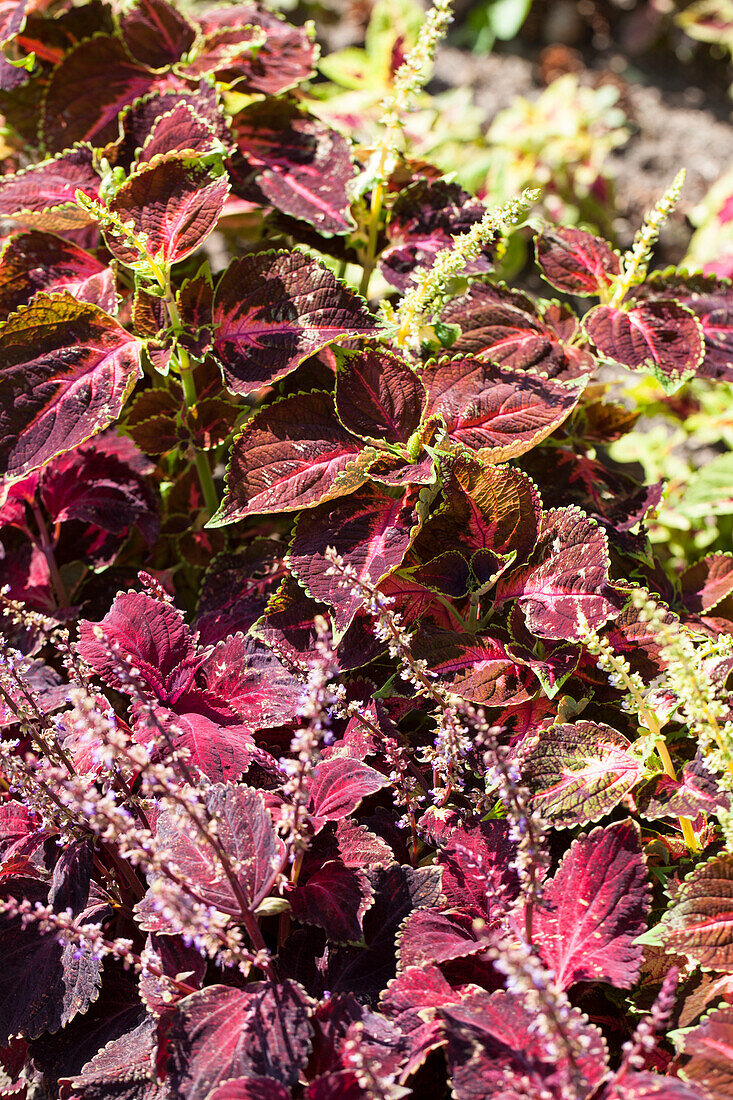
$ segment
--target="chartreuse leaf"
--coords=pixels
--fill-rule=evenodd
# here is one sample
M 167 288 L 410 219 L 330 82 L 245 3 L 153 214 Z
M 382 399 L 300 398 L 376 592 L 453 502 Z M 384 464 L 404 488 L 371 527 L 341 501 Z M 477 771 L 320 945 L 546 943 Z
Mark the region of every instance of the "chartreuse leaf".
M 18 479 L 95 435 L 117 419 L 130 392 L 141 373 L 141 342 L 95 305 L 78 301 L 67 292 L 57 295 L 39 294 L 30 305 L 20 309 L 5 322 L 0 333 L 0 475 Z

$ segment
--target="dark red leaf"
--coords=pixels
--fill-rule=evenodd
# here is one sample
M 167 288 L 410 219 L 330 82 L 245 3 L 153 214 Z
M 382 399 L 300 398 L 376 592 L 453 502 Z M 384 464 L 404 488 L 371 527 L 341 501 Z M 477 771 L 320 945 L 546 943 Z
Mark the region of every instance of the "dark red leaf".
M 444 1004 L 459 1003 L 462 995 L 453 989 L 437 966 L 412 966 L 401 970 L 400 974 L 390 982 L 380 998 L 380 1008 L 389 1017 L 396 1017 L 415 1009 L 428 1008 L 436 1008 Z
M 674 301 L 661 299 L 640 303 L 627 311 L 599 305 L 584 316 L 583 323 L 586 331 L 599 353 L 607 359 L 632 369 L 650 371 L 663 386 L 676 388 L 684 381 L 696 373 L 704 358 L 704 343 L 702 326 L 692 310 Z
M 206 973 L 207 961 L 192 945 L 186 945 L 181 936 L 149 934 L 145 949 L 146 962 L 167 977 L 179 980 L 194 988 L 200 988 Z M 176 1002 L 184 995 L 168 981 L 145 968 L 139 976 L 140 996 L 148 1011 L 159 1017 L 165 1016 Z
M 336 408 L 340 419 L 346 428 L 363 438 L 390 443 L 406 443 L 420 423 L 426 400 L 425 389 L 420 379 L 410 366 L 400 357 L 375 347 L 356 352 L 337 352 Z
M 0 439 L 0 473 L 17 479 L 90 438 L 116 420 L 128 395 L 141 372 L 139 341 L 96 306 L 76 301 L 69 293 L 54 296 L 38 294 L 31 305 L 21 308 L 6 321 L 0 334 Z
M 645 930 L 650 901 L 645 862 L 640 846 L 638 826 L 628 821 L 597 829 L 574 840 L 554 877 L 545 887 L 542 900 L 533 911 L 533 936 L 542 957 L 564 990 L 579 981 L 607 982 L 617 988 L 629 988 L 639 979 L 643 950 L 633 942 Z
M 364 915 L 373 901 L 373 891 L 362 871 L 347 867 L 339 861 L 328 861 L 310 876 L 304 884 L 299 884 L 286 894 L 294 917 L 297 921 L 322 927 L 330 940 L 337 943 L 360 941 L 363 933 L 362 924 Z
M 199 165 L 170 154 L 141 167 L 130 176 L 115 193 L 108 208 L 120 217 L 124 223 L 132 223 L 134 233 L 147 235 L 146 249 L 151 256 L 160 255 L 166 265 L 178 262 L 191 254 L 206 240 L 214 228 L 223 208 L 229 185 L 225 175 L 217 176 Z M 112 231 L 107 231 L 105 235 L 110 249 L 117 258 L 129 266 L 134 266 L 141 260 L 138 251 Z
M 79 43 L 69 50 L 52 73 L 46 93 L 45 104 L 40 129 L 43 142 L 51 150 L 63 149 L 78 141 L 89 141 L 98 146 L 118 138 L 118 112 L 151 90 L 156 78 L 149 70 L 131 60 L 120 39 L 112 35 L 96 35 Z
M 684 272 L 676 273 L 667 271 L 652 273 L 637 293 L 643 299 L 672 298 L 691 309 L 702 325 L 705 343 L 705 358 L 698 372 L 703 377 L 730 380 L 733 375 L 733 292 L 729 280 Z
M 518 885 L 516 874 L 509 866 L 516 850 L 510 840 L 507 823 L 502 821 L 487 821 L 471 827 L 458 827 L 451 830 L 447 843 L 439 850 L 436 862 L 442 869 L 442 890 L 450 907 L 473 910 L 487 919 L 493 910 L 516 896 Z
M 239 891 L 249 909 L 255 909 L 268 894 L 277 876 L 276 864 L 283 856 L 284 846 L 275 833 L 272 818 L 266 807 L 262 793 L 246 786 L 222 783 L 210 787 L 205 796 L 207 811 L 216 822 L 219 843 L 234 868 Z M 169 810 L 159 815 L 157 823 L 157 837 L 160 848 L 185 883 L 189 883 L 199 896 L 221 912 L 241 916 L 241 904 L 214 848 L 205 840 L 186 814 Z M 158 906 L 151 904 L 149 897 L 138 905 L 139 922 L 145 930 L 155 932 L 175 932 Z
M 727 1100 L 733 1093 L 733 1010 L 727 1005 L 715 1010 L 705 1017 L 701 1023 L 690 1031 L 683 1033 L 682 1044 L 684 1053 L 691 1056 L 684 1068 L 684 1076 L 696 1089 L 700 1089 L 707 1100 Z M 693 1099 L 700 1094 L 696 1091 L 692 1095 Z M 670 1100 L 677 1100 L 673 1093 Z M 682 1100 L 687 1100 L 683 1093 Z
M 728 972 L 733 970 L 733 856 L 724 853 L 696 867 L 684 881 L 660 928 L 666 950 L 684 955 L 706 969 Z
M 550 639 L 567 640 L 581 636 L 586 624 L 595 630 L 618 613 L 618 608 L 610 598 L 613 594 L 608 581 L 608 551 L 605 533 L 578 508 L 554 509 L 543 514 L 538 545 L 528 564 L 499 579 L 496 590 L 497 603 L 516 597 L 524 613 L 528 629 L 533 633 Z
M 246 107 L 233 122 L 239 154 L 232 167 L 235 192 L 246 198 L 257 198 L 257 193 L 282 213 L 306 222 L 325 235 L 348 233 L 354 226 L 350 211 L 351 199 L 347 187 L 355 173 L 350 144 L 346 138 L 290 101 L 269 98 Z
M 218 1086 L 208 1094 L 206 1100 L 290 1100 L 291 1094 L 282 1084 L 270 1077 L 251 1077 L 247 1076 L 230 1080 Z
M 168 1038 L 170 1053 L 168 1071 L 172 1100 L 205 1100 L 214 1087 L 235 1077 L 271 1077 L 287 1086 L 294 1085 L 307 1060 L 311 1048 L 310 1001 L 301 988 L 292 981 L 280 983 L 254 983 L 241 990 L 216 984 L 179 1002 Z
M 536 543 L 541 507 L 541 502 L 536 487 L 529 477 L 514 467 L 486 465 L 465 454 L 459 454 L 451 461 L 449 469 L 467 499 L 460 500 L 449 482 L 443 488 L 454 517 L 470 535 L 472 545 L 501 554 L 515 552 L 520 559 Z
M 611 1082 L 601 1095 L 603 1100 L 701 1100 L 701 1094 L 696 1088 L 675 1077 L 663 1077 L 655 1072 L 625 1072 L 621 1080 Z
M 254 514 L 301 510 L 355 491 L 367 478 L 367 468 L 375 453 L 367 452 L 361 461 L 362 442 L 339 425 L 331 394 L 315 392 L 287 397 L 256 413 L 246 424 L 232 445 L 223 502 L 211 525 L 224 525 Z
M 358 1077 L 350 1069 L 322 1075 L 310 1082 L 303 1095 L 305 1100 L 364 1100 L 365 1094 L 364 1090 L 359 1083 Z
M 90 216 L 74 203 L 77 189 L 94 199 L 98 196 L 101 180 L 92 163 L 92 150 L 87 146 L 80 146 L 13 174 L 7 174 L 0 181 L 0 214 L 46 230 L 60 230 L 78 228 L 89 224 Z
M 450 437 L 470 448 L 481 452 L 481 457 L 495 463 L 519 456 L 546 438 L 568 417 L 579 400 L 583 383 L 563 383 L 513 370 L 468 355 L 430 362 L 423 371 L 422 378 L 428 392 L 427 416 L 439 415 L 443 418 Z
M 210 564 L 202 580 L 197 609 L 196 624 L 204 644 L 215 643 L 239 631 L 246 632 L 260 617 L 266 608 L 270 594 L 274 592 L 284 573 L 280 559 L 281 547 L 273 540 L 260 539 L 251 542 L 240 552 L 219 554 Z
M 682 596 L 685 606 L 692 612 L 707 613 L 733 592 L 733 554 L 720 552 L 707 555 L 697 563 L 688 567 L 681 577 Z
M 196 28 L 172 5 L 165 0 L 137 0 L 134 6 L 125 11 L 120 20 L 120 31 L 125 47 L 135 60 L 153 69 L 161 69 L 178 61 L 183 54 L 188 52 L 196 39 Z
M 353 567 L 359 577 L 376 584 L 399 566 L 414 536 L 418 521 L 412 499 L 395 499 L 372 485 L 359 490 L 348 498 L 304 513 L 300 516 L 287 558 L 289 568 L 312 597 L 334 607 L 334 629 L 339 636 L 343 634 L 361 606 L 361 596 L 344 588 L 338 576 L 329 574 L 331 567 L 325 556 L 326 549 L 334 547 L 346 564 Z
M 285 668 L 270 650 L 256 639 L 237 632 L 218 644 L 201 667 L 200 675 L 208 691 L 226 701 L 243 721 L 253 729 L 266 729 L 292 720 L 302 696 L 303 684 Z
M 152 91 L 123 110 L 121 117 L 121 136 L 104 149 L 110 162 L 128 168 L 139 159 L 140 163 L 148 162 L 154 154 L 188 150 L 203 153 L 211 150 L 211 134 L 215 136 L 224 148 L 229 149 L 232 143 L 230 134 L 216 88 L 202 80 L 194 90 L 174 89 Z M 208 126 L 208 135 L 202 127 Z
M 529 1096 L 543 1096 L 550 1100 L 564 1100 L 571 1095 L 588 1096 L 606 1074 L 605 1044 L 600 1032 L 586 1021 L 577 1008 L 568 1010 L 573 1020 L 572 1033 L 583 1052 L 575 1055 L 575 1066 L 571 1063 L 565 1050 L 559 1056 L 550 1052 L 546 1041 L 536 1028 L 536 1011 L 518 995 L 502 991 L 489 994 L 482 990 L 465 997 L 460 1004 L 439 1006 L 437 1012 L 444 1021 L 448 1037 L 447 1058 L 453 1094 L 457 1100 L 484 1100 L 491 1095 L 505 1100 L 525 1100 Z
M 0 269 L 0 321 L 4 321 L 21 306 L 29 303 L 36 293 L 43 291 L 51 292 L 64 289 L 79 299 L 99 306 L 107 312 L 115 312 L 117 303 L 112 270 L 72 243 L 48 233 L 33 231 L 10 237 L 3 248 Z
M 606 725 L 585 721 L 577 721 L 573 723 L 554 725 L 542 732 L 522 749 L 522 775 L 533 794 L 533 802 L 541 816 L 557 828 L 571 827 L 596 821 L 612 811 L 631 792 L 643 773 L 643 758 L 634 752 L 627 737 Z
M 415 650 L 417 656 L 427 660 L 431 670 L 448 684 L 451 691 L 469 700 L 492 707 L 525 702 L 535 694 L 539 685 L 533 673 L 525 665 L 515 662 L 500 641 L 489 637 L 471 638 L 461 634 L 446 632 L 429 636 L 417 643 Z
M 321 826 L 327 821 L 335 821 L 348 816 L 356 809 L 364 798 L 390 784 L 388 778 L 362 762 L 350 756 L 334 756 L 317 764 L 309 783 L 309 811 L 317 827 Z
M 150 163 L 156 156 L 174 153 L 196 153 L 200 158 L 217 151 L 222 152 L 226 150 L 212 123 L 206 118 L 197 113 L 194 106 L 183 100 L 171 98 L 171 108 L 156 119 L 142 145 L 136 160 L 136 166 Z M 166 97 L 161 97 L 162 106 L 166 104 Z
M 423 966 L 430 963 L 442 963 L 476 954 L 485 949 L 486 942 L 474 928 L 474 919 L 470 914 L 432 909 L 421 909 L 410 914 L 400 930 L 398 954 L 400 969 L 412 966 Z
M 372 334 L 376 326 L 362 299 L 348 289 L 323 265 L 299 252 L 268 252 L 246 256 L 231 262 L 218 284 L 214 301 L 215 353 L 222 367 L 225 383 L 232 392 L 245 395 L 288 374 L 307 358 L 339 337 Z
M 547 282 L 556 289 L 579 296 L 597 295 L 609 287 L 613 277 L 620 272 L 619 256 L 605 240 L 583 230 L 567 227 L 549 226 L 543 228 L 535 240 L 537 261 Z

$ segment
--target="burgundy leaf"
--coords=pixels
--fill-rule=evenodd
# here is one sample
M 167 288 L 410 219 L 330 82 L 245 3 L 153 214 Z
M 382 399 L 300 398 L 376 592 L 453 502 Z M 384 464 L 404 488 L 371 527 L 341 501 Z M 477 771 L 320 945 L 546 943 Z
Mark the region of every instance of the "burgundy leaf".
M 550 323 L 553 315 L 542 316 L 532 301 L 524 295 L 485 283 L 475 283 L 466 295 L 449 303 L 442 315 L 443 322 L 460 325 L 461 335 L 453 346 L 454 353 L 481 355 L 510 369 L 542 371 L 552 377 L 560 376 L 571 378 L 594 370 L 594 362 L 589 353 L 582 349 L 566 345 L 567 334 Z
M 391 849 L 386 842 L 364 826 L 358 825 L 353 818 L 342 818 L 336 823 L 335 832 L 338 855 L 347 867 L 368 868 L 390 863 L 394 857 Z
M 6 321 L 0 333 L 0 386 L 5 397 L 0 399 L 0 473 L 17 479 L 90 438 L 117 418 L 130 391 L 140 374 L 141 343 L 98 307 L 76 301 L 68 292 L 55 296 L 38 294 L 31 305 L 21 308 Z
M 700 1095 L 696 1089 L 701 1089 L 704 1096 L 713 1100 L 725 1100 L 733 1094 L 733 1010 L 726 1004 L 707 1015 L 698 1026 L 683 1034 L 682 1043 L 684 1053 L 691 1056 L 684 1068 L 684 1076 L 696 1090 L 691 1095 L 691 1100 Z M 670 1100 L 677 1100 L 672 1092 Z M 683 1093 L 682 1100 L 688 1100 Z
M 297 984 L 287 981 L 277 984 L 266 982 L 250 984 L 244 990 L 215 985 L 188 997 L 179 1003 L 168 1038 L 170 1053 L 168 1068 L 172 1100 L 204 1100 L 216 1086 L 235 1077 L 271 1077 L 287 1086 L 295 1084 L 311 1049 L 310 1000 Z
M 196 29 L 173 5 L 164 0 L 138 0 L 133 7 L 124 12 L 120 20 L 120 31 L 125 47 L 135 60 L 153 69 L 163 68 L 178 61 L 183 54 L 188 52 L 196 39 Z
M 514 857 L 515 847 L 509 839 L 509 830 L 505 821 L 487 821 L 471 827 L 459 827 L 452 829 L 447 843 L 438 852 L 437 863 L 442 869 L 442 888 L 449 907 L 473 910 L 487 919 L 493 907 L 500 907 L 505 901 L 513 899 L 518 889 L 518 880 L 510 864 Z
M 462 995 L 455 991 L 437 966 L 427 966 L 412 966 L 402 969 L 399 975 L 390 982 L 380 998 L 380 1008 L 389 1017 L 395 1017 L 419 1008 L 436 1008 L 444 1004 L 459 1003 Z
M 284 573 L 280 558 L 281 548 L 274 540 L 260 539 L 251 542 L 240 552 L 219 554 L 211 563 L 202 580 L 197 608 L 196 624 L 204 644 L 215 643 L 238 631 L 246 632 L 261 616 Z
M 0 270 L 0 320 L 4 321 L 21 306 L 28 304 L 38 291 L 52 292 L 65 289 L 75 297 L 99 306 L 108 312 L 116 312 L 116 299 L 113 271 L 77 246 L 54 235 L 38 230 L 9 237 L 3 249 Z
M 583 322 L 586 332 L 601 355 L 612 361 L 635 370 L 650 370 L 663 386 L 675 388 L 697 371 L 704 358 L 704 343 L 702 326 L 692 310 L 674 301 L 660 299 L 641 303 L 626 311 L 606 306 L 597 306 L 584 317 Z
M 177 979 L 194 988 L 200 988 L 206 973 L 207 961 L 192 945 L 186 945 L 181 936 L 149 934 L 145 949 L 145 960 L 168 978 Z M 159 1017 L 166 1015 L 183 994 L 168 981 L 145 968 L 140 975 L 140 996 L 148 1011 Z
M 382 252 L 380 262 L 382 273 L 389 283 L 404 292 L 411 286 L 413 274 L 431 267 L 438 252 L 452 246 L 454 237 L 466 232 L 483 217 L 486 208 L 480 201 L 472 197 L 457 184 L 439 180 L 419 180 L 399 194 L 394 204 L 388 226 L 390 246 Z M 465 275 L 475 275 L 491 269 L 496 236 L 484 248 L 478 258 L 467 263 L 463 270 Z
M 155 81 L 155 74 L 130 59 L 121 40 L 113 35 L 96 35 L 80 42 L 67 52 L 52 74 L 47 89 L 40 129 L 44 144 L 51 150 L 63 149 L 78 141 L 89 141 L 99 146 L 118 137 L 118 115 L 123 108 L 151 90 Z
M 520 559 L 536 544 L 541 508 L 541 502 L 536 487 L 529 477 L 513 467 L 485 465 L 466 454 L 458 454 L 451 462 L 449 468 L 467 500 L 458 500 L 450 484 L 445 485 L 444 492 L 456 519 L 460 518 L 462 527 L 468 528 L 472 545 L 504 554 L 514 551 Z
M 268 648 L 253 638 L 237 632 L 218 644 L 201 667 L 200 675 L 208 691 L 224 699 L 244 722 L 253 729 L 264 729 L 292 720 L 303 694 L 303 684 L 286 669 Z
M 570 1095 L 589 1096 L 606 1073 L 606 1050 L 601 1033 L 586 1021 L 577 1008 L 571 1008 L 572 1032 L 582 1052 L 572 1066 L 564 1047 L 561 1054 L 550 1052 L 546 1040 L 536 1030 L 536 1011 L 517 994 L 501 991 L 489 994 L 482 990 L 466 996 L 458 1005 L 445 1005 L 436 1010 L 444 1021 L 448 1037 L 447 1058 L 453 1094 L 457 1100 L 483 1100 L 490 1095 L 505 1100 L 525 1100 L 529 1096 L 542 1096 L 552 1100 L 563 1100 Z
M 296 886 L 286 894 L 294 917 L 299 922 L 318 926 L 324 929 L 329 939 L 335 943 L 360 941 L 363 933 L 362 924 L 364 915 L 373 901 L 373 891 L 362 871 L 347 867 L 339 861 L 328 861 L 310 876 L 304 884 Z
M 652 273 L 637 293 L 642 299 L 673 298 L 692 310 L 702 325 L 705 343 L 705 358 L 698 372 L 703 377 L 729 380 L 733 375 L 733 294 L 729 280 L 684 272 L 676 273 L 667 271 Z
M 414 535 L 418 520 L 411 498 L 397 500 L 373 486 L 363 488 L 344 500 L 303 513 L 300 517 L 287 559 L 288 566 L 312 597 L 330 604 L 334 609 L 333 621 L 336 633 L 342 636 L 361 606 L 361 596 L 343 587 L 338 576 L 329 574 L 331 566 L 325 555 L 327 548 L 334 547 L 345 563 L 355 569 L 358 577 L 376 584 L 400 565 Z
M 496 590 L 497 603 L 516 597 L 524 613 L 528 629 L 533 633 L 549 639 L 567 640 L 582 636 L 586 623 L 591 629 L 596 629 L 618 614 L 618 609 L 610 598 L 613 594 L 608 582 L 608 552 L 605 532 L 576 508 L 554 509 L 543 514 L 538 545 L 528 564 L 499 579 Z
M 334 756 L 317 764 L 309 783 L 309 811 L 317 827 L 328 821 L 335 821 L 348 816 L 355 810 L 364 798 L 390 784 L 388 778 L 362 762 L 352 757 Z
M 546 438 L 569 416 L 579 400 L 584 383 L 563 383 L 513 370 L 468 355 L 430 362 L 421 375 L 429 396 L 427 416 L 441 415 L 451 439 L 480 452 L 482 458 L 495 463 L 519 456 Z
M 315 392 L 287 397 L 256 413 L 235 439 L 231 451 L 224 500 L 211 526 L 228 524 L 251 514 L 293 511 L 310 507 L 356 490 L 367 478 L 367 467 L 374 454 L 370 451 L 361 462 L 362 443 L 342 427 L 337 420 L 332 395 Z
M 134 1029 L 108 1043 L 75 1075 L 61 1080 L 62 1095 L 73 1100 L 152 1100 L 165 1100 L 165 1088 L 156 1080 L 155 1059 L 157 1047 L 156 1022 L 154 1018 L 148 1017 Z
M 552 286 L 564 292 L 580 296 L 597 295 L 607 290 L 613 279 L 620 271 L 619 256 L 605 240 L 583 230 L 568 227 L 546 226 L 535 239 L 537 261 L 547 282 Z
M 278 95 L 312 76 L 317 54 L 308 27 L 294 27 L 275 14 L 251 2 L 210 9 L 199 20 L 207 39 L 198 52 L 191 71 L 209 72 L 211 63 L 207 58 L 207 52 L 217 66 L 220 58 L 227 66 L 231 57 L 235 65 L 213 70 L 222 74 L 218 79 L 239 81 L 237 91 L 273 96 Z M 248 48 L 249 35 L 243 32 L 250 26 L 263 28 L 266 33 L 264 43 L 254 52 Z
M 65 704 L 68 693 L 68 685 L 64 683 L 58 673 L 39 658 L 25 658 L 15 664 L 15 674 L 26 690 L 30 690 L 44 713 L 48 714 L 59 709 Z M 6 698 L 0 697 L 0 729 L 16 723 L 17 719 L 16 714 L 8 704 L 18 704 L 23 691 L 18 683 L 16 695 L 11 689 L 11 685 L 7 680 L 4 686 Z M 6 803 L 0 810 L 5 810 L 11 806 L 18 810 L 16 803 Z
M 270 770 L 276 771 L 275 761 L 256 747 L 251 728 L 236 719 L 228 705 L 218 699 L 210 700 L 205 693 L 192 693 L 177 702 L 175 710 L 159 706 L 153 707 L 152 713 L 145 709 L 138 714 L 134 723 L 134 740 L 140 744 L 157 743 L 156 758 L 165 759 L 171 749 L 188 749 L 189 763 L 215 782 L 238 779 L 255 758 L 269 766 Z
M 147 235 L 147 251 L 152 256 L 159 254 L 166 265 L 175 263 L 187 257 L 205 241 L 213 230 L 222 211 L 228 190 L 226 175 L 217 176 L 204 168 L 171 154 L 137 169 L 115 193 L 108 207 L 126 224 L 132 222 L 133 232 Z M 106 234 L 107 243 L 113 254 L 126 265 L 134 266 L 141 260 L 138 251 L 110 229 Z
M 423 966 L 429 963 L 442 963 L 476 954 L 485 949 L 486 942 L 474 929 L 474 919 L 470 914 L 434 909 L 421 909 L 410 914 L 401 929 L 399 939 L 399 969 L 414 966 Z
M 698 865 L 684 881 L 660 929 L 665 934 L 664 945 L 668 951 L 684 955 L 706 969 L 729 972 L 733 969 L 733 856 L 724 853 Z
M 203 838 L 186 814 L 167 810 L 157 818 L 157 840 L 168 861 L 205 902 L 224 913 L 240 917 L 242 909 L 241 897 L 248 908 L 255 909 L 268 894 L 277 876 L 277 866 L 283 855 L 285 847 L 275 834 L 272 818 L 265 805 L 262 793 L 246 786 L 224 783 L 211 786 L 204 799 L 208 813 L 217 824 L 218 841 L 231 864 L 235 866 L 236 892 L 213 846 Z M 138 907 L 140 924 L 146 931 L 161 932 L 177 931 L 148 897 Z
M 362 351 L 337 353 L 336 407 L 341 421 L 347 429 L 364 438 L 391 443 L 406 443 L 420 423 L 426 400 L 425 389 L 420 379 L 410 366 L 398 356 L 374 347 Z
M 144 141 L 136 159 L 136 167 L 152 162 L 156 156 L 177 153 L 197 154 L 200 158 L 212 153 L 224 151 L 224 147 L 213 125 L 204 117 L 198 114 L 192 105 L 182 100 L 177 100 L 168 111 L 156 119 Z
M 644 857 L 640 847 L 638 826 L 628 820 L 581 835 L 572 844 L 553 879 L 545 886 L 542 901 L 534 910 L 533 920 L 534 940 L 546 965 L 552 970 L 564 990 L 579 981 L 604 981 L 618 988 L 629 988 L 639 979 L 643 950 L 633 942 L 645 930 L 650 901 Z
M 449 684 L 450 690 L 466 699 L 492 707 L 525 702 L 535 694 L 538 686 L 535 676 L 525 665 L 515 662 L 499 640 L 487 637 L 471 640 L 470 636 L 445 632 L 430 636 L 416 645 L 416 656 L 427 660 L 432 671 Z
M 662 1077 L 654 1072 L 624 1072 L 622 1080 L 612 1082 L 602 1094 L 602 1100 L 701 1100 L 701 1095 L 697 1088 L 686 1084 L 677 1077 Z
M 540 815 L 556 828 L 572 827 L 596 821 L 610 812 L 627 797 L 643 773 L 642 757 L 634 752 L 626 736 L 606 725 L 585 721 L 577 721 L 573 723 L 554 725 L 543 731 L 522 749 L 522 774 L 533 795 L 533 803 Z
M 362 299 L 348 289 L 323 265 L 299 252 L 268 252 L 246 256 L 231 262 L 218 284 L 214 301 L 215 353 L 221 364 L 225 383 L 233 393 L 246 395 L 288 374 L 307 358 L 339 337 L 373 334 L 375 324 Z
M 359 1083 L 359 1078 L 350 1069 L 336 1072 L 325 1074 L 310 1082 L 303 1095 L 303 1100 L 364 1100 L 365 1094 L 364 1090 Z
M 92 198 L 98 197 L 101 180 L 93 166 L 91 149 L 87 146 L 81 146 L 69 150 L 56 157 L 28 167 L 14 174 L 6 174 L 0 181 L 0 214 L 46 230 L 76 228 L 89 224 L 90 216 L 74 203 L 77 189 Z
M 233 169 L 235 191 L 247 198 L 261 197 L 283 213 L 308 223 L 324 235 L 348 233 L 355 226 L 350 211 L 351 199 L 347 188 L 355 173 L 350 143 L 344 136 L 301 109 L 291 101 L 269 98 L 246 107 L 234 120 L 237 148 L 242 159 L 236 158 Z
M 691 612 L 708 613 L 733 592 L 733 554 L 720 552 L 707 555 L 697 563 L 688 567 L 681 577 L 682 598 L 685 605 Z

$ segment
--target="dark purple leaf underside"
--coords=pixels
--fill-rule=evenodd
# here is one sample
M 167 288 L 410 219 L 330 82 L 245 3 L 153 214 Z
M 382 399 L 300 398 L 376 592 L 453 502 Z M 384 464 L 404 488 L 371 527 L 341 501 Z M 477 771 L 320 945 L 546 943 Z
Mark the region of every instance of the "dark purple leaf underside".
M 216 176 L 197 165 L 175 156 L 165 156 L 137 170 L 117 191 L 109 205 L 110 209 L 126 223 L 132 222 L 135 234 L 147 234 L 146 249 L 151 256 L 160 255 L 166 264 L 173 264 L 187 257 L 205 241 L 214 228 L 223 208 L 228 190 L 226 175 Z M 134 265 L 140 258 L 136 249 L 111 231 L 106 232 L 108 246 L 115 256 L 124 263 Z
M 211 526 L 228 524 L 252 514 L 300 510 L 351 492 L 366 480 L 367 461 L 357 463 L 362 447 L 361 442 L 341 426 L 337 420 L 332 396 L 327 393 L 315 392 L 287 397 L 260 411 L 247 423 L 232 445 L 224 501 Z
M 358 578 L 376 584 L 386 575 L 399 567 L 417 528 L 418 520 L 412 498 L 396 499 L 370 485 L 359 490 L 348 499 L 301 514 L 287 558 L 289 567 L 311 596 L 332 606 L 334 627 L 339 635 L 344 632 L 363 603 L 362 596 L 342 584 L 338 576 L 330 574 L 331 567 L 325 556 L 326 549 L 334 547 L 345 563 L 355 569 Z
M 611 278 L 620 272 L 619 256 L 606 241 L 583 230 L 566 227 L 545 227 L 536 239 L 536 249 L 537 261 L 546 280 L 555 288 L 568 293 L 582 296 L 596 295 L 610 286 Z
M 56 296 L 39 294 L 30 306 L 21 309 L 6 321 L 0 334 L 0 474 L 17 479 L 90 438 L 118 418 L 126 398 L 140 374 L 141 343 L 98 307 L 77 301 L 67 293 Z
M 570 414 L 580 398 L 582 385 L 575 383 L 566 384 L 516 371 L 471 356 L 463 356 L 429 363 L 421 376 L 429 395 L 427 415 L 439 415 L 444 419 L 450 438 L 480 452 L 483 458 L 496 463 L 521 455 L 550 435 Z
M 645 930 L 650 901 L 645 861 L 640 844 L 638 826 L 627 820 L 605 828 L 598 828 L 574 841 L 551 882 L 546 886 L 541 904 L 535 908 L 533 920 L 534 938 L 543 959 L 564 990 L 579 981 L 605 981 L 617 988 L 629 988 L 638 980 L 644 950 L 633 941 Z
M 245 395 L 272 383 L 296 368 L 303 360 L 342 336 L 364 336 L 374 332 L 375 324 L 363 300 L 339 282 L 327 268 L 299 252 L 266 252 L 233 260 L 219 282 L 214 299 L 215 353 L 221 365 L 225 383 L 232 392 Z

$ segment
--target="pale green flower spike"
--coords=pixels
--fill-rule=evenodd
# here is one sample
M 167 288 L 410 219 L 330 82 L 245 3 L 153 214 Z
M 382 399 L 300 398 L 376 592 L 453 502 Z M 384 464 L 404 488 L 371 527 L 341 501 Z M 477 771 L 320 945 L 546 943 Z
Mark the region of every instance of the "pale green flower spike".
M 632 287 L 642 284 L 646 276 L 653 249 L 658 239 L 661 229 L 677 205 L 686 178 L 686 171 L 683 167 L 677 175 L 670 187 L 645 217 L 642 226 L 637 232 L 632 246 L 621 259 L 621 273 L 616 281 L 609 305 L 618 306 Z

